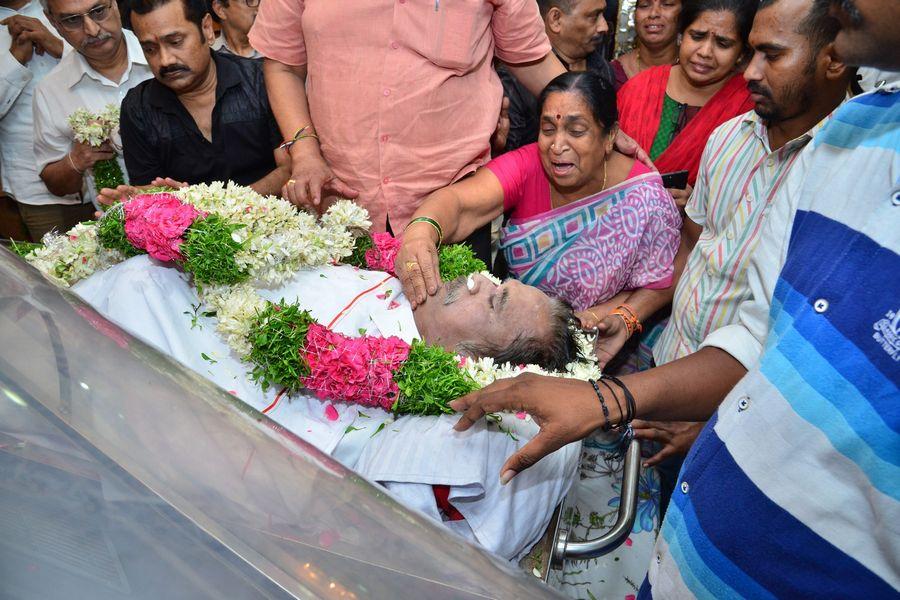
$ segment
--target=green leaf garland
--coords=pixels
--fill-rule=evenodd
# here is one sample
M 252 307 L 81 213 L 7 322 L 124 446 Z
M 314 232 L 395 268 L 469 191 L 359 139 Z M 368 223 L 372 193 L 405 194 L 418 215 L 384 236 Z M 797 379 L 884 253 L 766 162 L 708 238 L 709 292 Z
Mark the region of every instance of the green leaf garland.
M 253 323 L 248 338 L 251 345 L 251 352 L 244 358 L 254 365 L 250 374 L 253 380 L 261 385 L 264 391 L 271 385 L 283 387 L 290 393 L 301 388 L 300 378 L 309 375 L 310 369 L 302 355 L 301 349 L 305 347 L 308 328 L 315 320 L 308 311 L 302 310 L 295 304 L 287 304 L 283 299 L 277 304 L 269 302 Z
M 450 414 L 454 411 L 449 406 L 449 402 L 479 388 L 478 384 L 461 368 L 454 354 L 438 346 L 430 346 L 419 339 L 412 343 L 409 357 L 393 376 L 401 395 L 391 408 L 396 414 L 430 415 Z
M 487 270 L 486 264 L 475 256 L 473 250 L 469 245 L 460 243 L 443 246 L 439 251 L 439 268 L 441 279 L 446 282 L 475 273 Z
M 135 247 L 128 241 L 125 230 L 124 206 L 120 203 L 110 207 L 98 223 L 97 233 L 99 242 L 104 248 L 120 250 L 123 254 L 127 258 L 147 253 L 145 251 Z
M 235 256 L 242 248 L 242 244 L 232 239 L 232 233 L 245 225 L 229 223 L 217 215 L 210 215 L 205 218 L 196 220 L 186 231 L 180 250 L 185 259 L 184 264 L 185 269 L 193 274 L 196 282 L 200 284 L 216 284 L 233 285 L 246 280 L 250 276 L 235 262 Z
M 116 158 L 102 160 L 95 163 L 92 168 L 95 187 L 96 192 L 99 193 L 101 189 L 106 188 L 114 189 L 118 186 L 124 184 L 124 176 L 120 166 Z

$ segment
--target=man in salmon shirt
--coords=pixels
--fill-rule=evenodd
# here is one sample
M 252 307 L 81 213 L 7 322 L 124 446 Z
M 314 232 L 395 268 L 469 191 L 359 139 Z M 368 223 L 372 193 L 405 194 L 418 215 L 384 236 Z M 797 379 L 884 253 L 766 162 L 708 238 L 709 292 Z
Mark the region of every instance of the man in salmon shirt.
M 491 63 L 495 54 L 527 89 L 535 94 L 564 69 L 552 51 L 534 0 L 265 0 L 250 35 L 251 44 L 265 56 L 265 78 L 271 105 L 285 140 L 291 141 L 292 174 L 282 193 L 289 201 L 321 210 L 335 196 L 354 198 L 370 212 L 374 229 L 401 233 L 422 199 L 435 190 L 469 175 L 490 159 L 490 139 L 498 124 L 503 89 Z M 469 239 L 482 257 L 489 249 L 489 231 L 485 228 Z

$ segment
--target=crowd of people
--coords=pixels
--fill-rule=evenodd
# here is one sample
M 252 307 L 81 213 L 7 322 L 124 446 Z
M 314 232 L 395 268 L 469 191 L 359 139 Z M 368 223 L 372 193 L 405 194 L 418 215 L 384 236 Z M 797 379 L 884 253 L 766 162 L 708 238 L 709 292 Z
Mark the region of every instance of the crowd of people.
M 374 229 L 403 236 L 395 267 L 411 306 L 425 319 L 449 292 L 439 273 L 439 247 L 465 241 L 499 276 L 513 279 L 513 298 L 539 291 L 552 298 L 553 314 L 592 332 L 604 377 L 594 382 L 523 374 L 456 400 L 460 431 L 497 410 L 527 411 L 542 431 L 508 459 L 498 476 L 504 484 L 562 446 L 614 429 L 643 440 L 654 519 L 634 531 L 644 554 L 624 568 L 604 564 L 572 593 L 600 597 L 891 597 L 900 591 L 900 472 L 900 291 L 897 277 L 900 240 L 900 5 L 894 0 L 640 0 L 619 5 L 618 20 L 633 19 L 634 48 L 613 57 L 604 0 L 122 0 L 0 0 L 0 228 L 3 236 L 38 242 L 48 231 L 62 231 L 151 186 L 233 181 L 319 214 L 339 198 L 350 198 L 368 210 Z M 98 111 L 111 104 L 119 109 L 119 130 L 97 146 L 77 139 L 69 118 L 79 108 Z M 530 326 L 508 311 L 502 321 L 486 312 L 475 328 L 492 334 L 492 354 L 502 356 Z M 110 159 L 119 161 L 126 182 L 114 187 L 95 186 L 94 166 Z M 422 331 L 440 339 L 446 322 Z

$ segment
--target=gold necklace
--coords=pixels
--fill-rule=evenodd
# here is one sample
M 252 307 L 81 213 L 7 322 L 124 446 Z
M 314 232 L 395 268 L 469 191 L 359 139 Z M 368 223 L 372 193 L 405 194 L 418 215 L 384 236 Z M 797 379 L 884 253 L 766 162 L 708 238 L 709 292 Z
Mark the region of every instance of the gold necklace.
M 601 191 L 606 189 L 608 172 L 607 169 L 608 157 L 604 159 L 603 168 L 603 177 L 601 187 Z M 551 210 L 559 207 L 563 205 L 569 203 L 559 204 L 552 196 L 552 185 L 551 187 Z

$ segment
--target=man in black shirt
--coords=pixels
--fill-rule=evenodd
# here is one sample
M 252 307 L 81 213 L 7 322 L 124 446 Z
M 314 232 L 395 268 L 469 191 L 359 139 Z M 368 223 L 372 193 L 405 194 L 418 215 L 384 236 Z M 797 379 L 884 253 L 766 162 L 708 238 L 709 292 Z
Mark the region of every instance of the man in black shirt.
M 260 61 L 210 52 L 209 45 L 213 38 L 212 24 L 204 0 L 133 0 L 131 4 L 133 28 L 155 77 L 129 91 L 122 103 L 120 125 L 124 158 L 132 187 L 148 185 L 160 176 L 190 184 L 230 180 L 250 187 L 263 195 L 278 194 L 289 175 L 289 162 L 283 150 L 277 150 L 281 137 L 268 102 Z M 121 195 L 111 191 L 103 199 L 115 199 Z
M 579 71 L 592 70 L 612 86 L 614 74 L 606 59 L 608 36 L 608 27 L 604 14 L 607 2 L 603 0 L 538 0 L 538 4 L 553 51 L 566 69 Z M 505 150 L 511 151 L 537 140 L 538 126 L 537 102 L 535 97 L 512 77 L 500 64 L 497 71 L 503 85 L 505 95 L 509 100 L 510 129 L 507 136 Z

